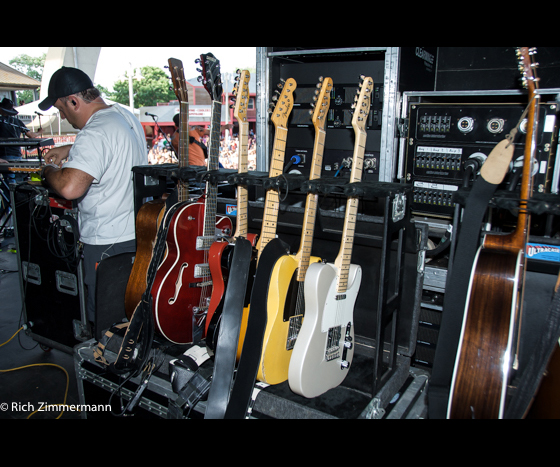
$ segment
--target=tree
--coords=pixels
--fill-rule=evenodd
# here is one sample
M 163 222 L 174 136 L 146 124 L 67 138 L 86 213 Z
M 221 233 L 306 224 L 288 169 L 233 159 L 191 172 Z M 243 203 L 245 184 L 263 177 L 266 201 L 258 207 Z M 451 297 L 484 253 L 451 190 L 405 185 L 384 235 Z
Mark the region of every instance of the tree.
M 39 57 L 32 57 L 26 54 L 22 54 L 15 57 L 9 61 L 10 65 L 17 70 L 38 81 L 41 82 L 46 58 L 46 54 L 43 54 Z M 21 91 L 17 91 L 17 99 L 18 103 L 23 100 L 25 103 L 34 102 L 35 98 L 33 90 L 23 90 Z
M 154 106 L 160 103 L 166 103 L 171 100 L 175 99 L 175 95 L 171 89 L 168 76 L 163 70 L 152 66 L 147 66 L 140 69 L 141 79 L 133 78 L 133 89 L 134 107 L 139 108 L 145 106 Z M 114 91 L 107 94 L 107 98 L 124 105 L 129 105 L 129 89 L 128 72 L 123 80 L 118 81 L 113 85 Z M 133 73 L 136 75 L 136 68 Z

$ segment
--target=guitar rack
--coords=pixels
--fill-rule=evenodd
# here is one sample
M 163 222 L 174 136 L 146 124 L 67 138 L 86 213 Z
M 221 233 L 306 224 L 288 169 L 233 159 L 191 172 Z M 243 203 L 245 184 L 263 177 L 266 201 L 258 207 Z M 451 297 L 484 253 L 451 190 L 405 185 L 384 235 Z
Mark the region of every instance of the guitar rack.
M 209 182 L 213 184 L 238 185 L 302 196 L 315 192 L 322 198 L 337 198 L 358 197 L 365 202 L 374 204 L 377 215 L 359 214 L 354 245 L 354 262 L 362 267 L 364 275 L 354 314 L 355 340 L 355 355 L 348 377 L 340 386 L 315 399 L 306 399 L 292 392 L 287 382 L 276 386 L 256 384 L 253 396 L 251 416 L 255 418 L 393 418 L 422 417 L 425 412 L 424 390 L 428 381 L 427 372 L 410 366 L 416 345 L 424 271 L 423 267 L 428 238 L 428 226 L 411 222 L 409 202 L 412 187 L 408 185 L 379 182 L 348 183 L 343 180 L 306 180 L 300 175 L 288 174 L 273 178 L 262 172 L 239 174 L 230 170 L 206 171 L 197 169 L 178 171 L 176 166 L 143 166 L 133 168 L 136 200 L 162 196 L 180 179 L 194 183 Z M 313 254 L 332 262 L 340 244 L 344 212 L 318 210 Z M 304 208 L 281 202 L 277 232 L 279 237 L 294 249 L 300 240 Z M 95 345 L 88 341 L 75 354 L 79 385 L 93 385 L 114 393 L 114 383 L 103 383 L 104 375 L 91 376 L 96 364 L 85 357 L 85 348 Z M 172 402 L 176 395 L 169 395 L 168 375 L 162 365 L 162 373 L 154 374 L 148 387 L 161 395 L 156 416 L 166 417 L 165 399 Z M 249 201 L 249 232 L 260 233 L 265 203 L 260 200 Z M 218 214 L 226 214 L 227 207 L 235 203 L 236 199 L 218 198 Z M 205 401 L 197 403 L 191 416 L 198 417 L 205 411 Z M 149 410 L 150 403 L 144 395 L 140 405 Z M 157 387 L 167 387 L 165 391 L 159 391 Z M 83 388 L 79 398 L 85 398 Z M 86 364 L 87 372 L 81 369 Z

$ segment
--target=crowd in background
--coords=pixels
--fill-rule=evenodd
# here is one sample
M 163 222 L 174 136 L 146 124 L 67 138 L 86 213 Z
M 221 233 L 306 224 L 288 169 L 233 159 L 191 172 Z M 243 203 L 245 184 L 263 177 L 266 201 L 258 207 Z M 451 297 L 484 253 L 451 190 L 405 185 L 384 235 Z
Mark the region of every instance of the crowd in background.
M 167 134 L 167 139 L 162 136 L 159 138 L 154 139 L 152 147 L 149 151 L 148 158 L 150 164 L 178 163 L 178 159 L 170 145 L 171 136 Z M 219 160 L 222 167 L 229 169 L 238 169 L 239 145 L 239 138 L 237 134 L 228 138 L 222 137 L 220 143 L 220 153 Z M 248 138 L 248 171 L 256 170 L 256 139 L 253 133 Z M 203 142 L 208 148 L 208 137 L 204 137 Z

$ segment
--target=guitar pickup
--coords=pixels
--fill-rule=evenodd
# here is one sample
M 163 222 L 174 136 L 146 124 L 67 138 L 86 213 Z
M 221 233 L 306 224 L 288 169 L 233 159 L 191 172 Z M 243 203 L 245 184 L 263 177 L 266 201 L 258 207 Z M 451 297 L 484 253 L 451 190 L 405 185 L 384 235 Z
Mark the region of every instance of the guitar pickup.
M 216 241 L 216 236 L 208 237 L 201 236 L 196 238 L 196 250 L 200 251 L 201 250 L 209 250 L 212 244 Z
M 206 264 L 199 264 L 195 265 L 194 272 L 194 278 L 201 278 L 208 277 L 211 275 L 209 267 L 209 264 L 205 263 Z

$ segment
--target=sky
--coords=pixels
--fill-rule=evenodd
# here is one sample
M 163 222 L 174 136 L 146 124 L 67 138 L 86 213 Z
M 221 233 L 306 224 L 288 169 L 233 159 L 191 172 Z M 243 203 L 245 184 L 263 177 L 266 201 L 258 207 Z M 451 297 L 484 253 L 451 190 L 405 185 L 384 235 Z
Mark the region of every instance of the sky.
M 114 83 L 123 78 L 125 73 L 129 68 L 131 63 L 133 68 L 138 68 L 151 65 L 163 69 L 168 65 L 168 58 L 177 58 L 183 62 L 185 79 L 197 78 L 201 74 L 196 70 L 198 66 L 194 61 L 203 53 L 211 52 L 220 62 L 221 73 L 227 72 L 234 73 L 237 68 L 256 68 L 256 47 L 102 47 L 100 53 L 94 82 L 112 90 Z M 48 52 L 49 47 L 0 47 L 0 62 L 9 65 L 9 61 L 18 55 L 25 54 L 35 57 Z

